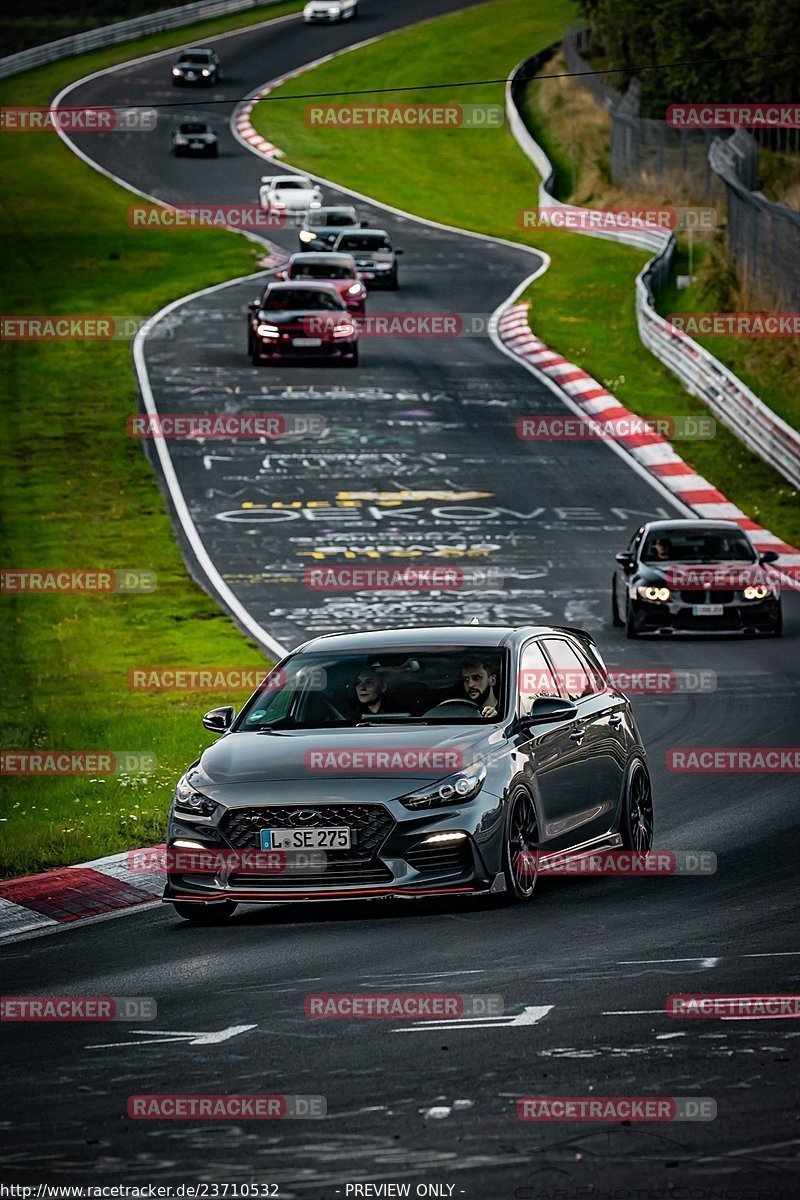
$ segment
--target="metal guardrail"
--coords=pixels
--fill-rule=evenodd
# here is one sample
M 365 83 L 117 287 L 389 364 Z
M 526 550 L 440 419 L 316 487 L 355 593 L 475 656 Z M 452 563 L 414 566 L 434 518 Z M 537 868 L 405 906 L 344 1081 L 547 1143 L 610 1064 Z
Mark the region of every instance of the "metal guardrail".
M 679 378 L 689 392 L 706 403 L 716 418 L 736 435 L 746 446 L 779 472 L 796 488 L 800 488 L 800 434 L 779 417 L 728 368 L 691 338 L 674 330 L 654 309 L 652 300 L 670 276 L 676 245 L 674 236 L 662 230 L 598 230 L 575 228 L 576 232 L 656 251 L 636 278 L 635 299 L 639 335 L 644 345 Z M 558 48 L 551 46 L 519 64 L 511 73 L 506 84 L 506 108 L 508 124 L 514 137 L 541 177 L 538 198 L 539 207 L 570 208 L 552 194 L 554 168 L 544 151 L 530 134 L 520 113 L 517 100 L 523 85 L 535 75 Z
M 95 49 L 117 44 L 143 36 L 191 24 L 199 20 L 255 9 L 272 7 L 283 0 L 196 0 L 189 4 L 79 33 L 0 58 L 0 78 L 6 78 L 39 66 Z

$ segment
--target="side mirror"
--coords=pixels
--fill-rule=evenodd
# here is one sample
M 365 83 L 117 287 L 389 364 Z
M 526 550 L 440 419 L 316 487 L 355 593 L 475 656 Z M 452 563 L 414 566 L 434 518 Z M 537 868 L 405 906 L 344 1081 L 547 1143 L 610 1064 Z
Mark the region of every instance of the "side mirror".
M 399 256 L 403 254 L 404 252 L 402 248 L 395 248 L 395 254 Z
M 213 732 L 225 733 L 231 726 L 235 716 L 235 708 L 232 706 L 223 706 L 211 710 L 203 716 L 202 721 L 205 728 Z
M 633 557 L 628 551 L 616 553 L 615 556 L 615 560 L 626 570 L 630 570 L 633 565 Z
M 248 310 L 251 312 L 255 312 L 260 305 L 260 298 L 256 298 L 248 303 Z
M 552 723 L 571 720 L 577 718 L 577 708 L 575 704 L 559 697 L 539 697 L 534 700 L 530 713 L 520 718 L 518 723 L 520 728 L 527 731 L 533 726 L 544 723 Z
M 358 227 L 363 228 L 369 228 L 371 223 L 367 220 L 363 220 L 360 222 Z
M 760 555 L 760 564 L 767 565 L 777 562 L 780 556 L 778 552 L 772 551 L 766 551 Z
M 276 273 L 275 278 L 279 280 L 285 280 L 289 277 L 286 270 L 281 270 Z

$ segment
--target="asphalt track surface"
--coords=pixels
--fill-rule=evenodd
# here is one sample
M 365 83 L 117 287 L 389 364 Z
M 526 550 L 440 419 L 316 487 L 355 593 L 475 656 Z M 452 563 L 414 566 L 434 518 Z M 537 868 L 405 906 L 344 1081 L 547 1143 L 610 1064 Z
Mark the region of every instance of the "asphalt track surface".
M 578 443 L 522 444 L 513 432 L 520 414 L 559 411 L 558 401 L 485 339 L 369 341 L 358 371 L 252 368 L 244 353 L 244 306 L 256 289 L 251 281 L 214 292 L 177 309 L 175 336 L 147 342 L 147 366 L 159 412 L 232 410 L 322 413 L 331 423 L 325 444 L 272 447 L 225 443 L 223 450 L 173 441 L 169 450 L 196 526 L 227 584 L 271 636 L 288 645 L 323 630 L 471 619 L 580 624 L 592 630 L 610 666 L 714 670 L 716 691 L 638 698 L 634 705 L 649 753 L 656 803 L 656 846 L 716 853 L 719 870 L 710 877 L 549 881 L 530 907 L 481 902 L 242 908 L 224 929 L 189 928 L 161 907 L 13 943 L 3 950 L 4 994 L 150 995 L 159 1003 L 153 1032 L 143 1025 L 18 1025 L 3 1032 L 14 1053 L 5 1073 L 1 1175 L 7 1182 L 122 1183 L 252 1182 L 278 1184 L 280 1197 L 334 1198 L 355 1183 L 438 1184 L 453 1197 L 574 1197 L 628 1188 L 632 1194 L 738 1198 L 746 1186 L 769 1198 L 798 1194 L 797 1024 L 790 1020 L 675 1020 L 663 1012 L 670 993 L 784 993 L 797 991 L 796 785 L 791 775 L 677 774 L 666 771 L 666 752 L 675 746 L 791 746 L 796 739 L 798 601 L 788 596 L 783 641 L 628 643 L 609 625 L 608 588 L 614 554 L 640 519 L 674 513 L 671 503 L 606 446 Z M 534 256 L 401 219 L 361 204 L 372 225 L 386 224 L 404 250 L 401 290 L 372 303 L 372 311 L 491 312 L 537 264 Z M 135 187 L 173 203 L 251 201 L 265 166 L 227 133 L 228 108 L 207 113 L 221 131 L 219 161 L 174 161 L 165 135 L 84 136 L 81 149 Z M 224 96 L 239 97 L 325 51 L 461 5 L 430 1 L 393 6 L 362 1 L 363 16 L 350 26 L 307 30 L 296 20 L 224 40 Z M 310 593 L 301 578 L 309 562 L 337 563 L 352 546 L 356 562 L 419 545 L 427 563 L 487 561 L 505 574 L 497 594 L 357 599 Z M 302 1003 L 309 992 L 426 991 L 501 993 L 510 1022 L 445 1028 L 402 1021 L 310 1022 Z M 325 1095 L 329 1114 L 325 1122 L 146 1122 L 125 1116 L 129 1095 L 173 1092 Z M 714 1122 L 592 1125 L 522 1123 L 515 1117 L 518 1096 L 589 1095 L 714 1097 L 719 1112 Z M 166 56 L 102 76 L 71 93 L 72 105 L 173 101 Z M 343 492 L 432 492 L 453 493 L 445 499 L 334 503 Z M 220 1041 L 177 1039 L 249 1026 Z M 293 230 L 273 238 L 293 250 Z M 443 548 L 466 557 L 435 558 Z

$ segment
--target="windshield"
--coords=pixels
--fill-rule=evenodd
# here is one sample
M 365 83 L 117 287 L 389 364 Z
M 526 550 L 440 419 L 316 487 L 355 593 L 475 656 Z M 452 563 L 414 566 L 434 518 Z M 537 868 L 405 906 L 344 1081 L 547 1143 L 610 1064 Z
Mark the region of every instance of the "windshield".
M 339 311 L 345 306 L 337 294 L 305 288 L 302 289 L 284 289 L 267 294 L 262 304 L 263 308 L 270 311 L 310 310 L 330 310 Z
M 313 279 L 355 279 L 355 269 L 346 264 L 294 263 L 291 269 L 291 278 L 296 279 L 306 278 Z
M 193 135 L 204 134 L 210 131 L 207 125 L 199 123 L 186 123 L 179 126 L 178 132 L 182 134 L 188 134 Z
M 349 234 L 342 237 L 337 248 L 344 251 L 361 250 L 384 250 L 389 251 L 393 248 L 387 235 L 362 234 Z
M 648 537 L 642 552 L 642 561 L 648 563 L 671 562 L 685 563 L 736 562 L 755 562 L 757 557 L 749 540 L 737 530 L 690 530 L 667 529 L 663 531 L 653 531 Z
M 286 180 L 282 179 L 278 179 L 273 182 L 273 190 L 280 190 L 301 189 L 305 190 L 311 187 L 310 183 L 307 181 L 290 179 Z
M 198 51 L 196 52 L 188 52 L 182 56 L 181 61 L 194 64 L 207 64 L 210 60 L 211 56 L 209 52 Z
M 478 724 L 504 718 L 508 653 L 495 647 L 468 647 L 456 645 L 434 649 L 413 647 L 386 653 L 299 652 L 281 669 L 273 672 L 246 705 L 236 723 L 237 731 L 256 731 L 263 728 L 290 729 L 414 723 Z

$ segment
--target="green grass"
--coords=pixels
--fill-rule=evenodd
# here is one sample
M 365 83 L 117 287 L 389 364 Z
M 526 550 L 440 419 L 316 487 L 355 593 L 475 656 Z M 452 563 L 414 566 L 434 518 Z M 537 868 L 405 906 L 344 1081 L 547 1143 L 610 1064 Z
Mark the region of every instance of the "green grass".
M 520 59 L 557 40 L 575 14 L 570 4 L 555 0 L 534 9 L 526 0 L 495 1 L 385 38 L 373 45 L 344 55 L 284 85 L 254 110 L 254 126 L 286 153 L 288 161 L 417 215 L 536 246 L 551 255 L 551 269 L 530 288 L 531 326 L 545 342 L 595 375 L 633 411 L 646 416 L 708 413 L 640 343 L 635 320 L 633 280 L 648 256 L 633 249 L 556 230 L 521 230 L 519 211 L 536 206 L 539 179 L 508 130 L 361 128 L 356 131 L 327 126 L 324 135 L 304 122 L 305 100 L 288 98 L 299 93 L 410 86 L 415 83 L 504 77 Z M 744 448 L 729 432 L 720 426 L 713 442 L 679 442 L 678 452 L 748 514 L 791 543 L 800 539 L 800 520 L 795 494 L 781 477 Z M 453 101 L 503 103 L 502 84 L 432 92 L 420 90 L 397 95 L 398 103 Z M 563 179 L 572 168 L 568 160 L 556 158 Z M 444 46 L 458 46 L 458 57 L 441 52 Z M 558 138 L 550 132 L 548 145 L 557 148 Z
M 177 775 L 212 738 L 200 725 L 200 715 L 215 703 L 242 701 L 244 694 L 134 692 L 127 687 L 127 673 L 134 666 L 259 667 L 265 657 L 187 576 L 157 484 L 139 443 L 125 435 L 125 418 L 136 410 L 135 385 L 128 342 L 2 343 L 4 391 L 0 460 L 0 561 L 4 567 L 146 568 L 157 572 L 158 589 L 143 595 L 0 595 L 0 651 L 4 664 L 1 742 L 9 749 L 128 750 L 154 752 L 158 769 L 138 777 L 5 777 L 0 804 L 0 877 L 54 867 L 153 842 L 163 836 L 169 796 Z M 126 224 L 130 195 L 83 164 L 51 133 L 15 134 L 0 138 L 4 201 L 0 226 L 5 244 L 3 313 L 149 315 L 179 295 L 251 271 L 262 251 L 242 238 L 213 230 L 134 230 Z M 2 105 L 44 105 L 63 84 L 96 68 L 197 35 L 198 26 L 55 64 L 0 84 Z M 253 23 L 253 11 L 238 18 L 238 24 Z M 236 22 L 213 22 L 215 32 Z

